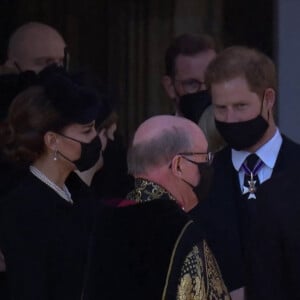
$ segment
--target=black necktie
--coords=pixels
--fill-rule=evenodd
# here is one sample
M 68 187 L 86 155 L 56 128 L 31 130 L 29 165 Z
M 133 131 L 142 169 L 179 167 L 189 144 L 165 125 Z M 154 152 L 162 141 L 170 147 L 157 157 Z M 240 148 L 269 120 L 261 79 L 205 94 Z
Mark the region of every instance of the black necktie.
M 253 198 L 255 198 L 255 193 L 259 184 L 259 179 L 257 175 L 258 171 L 262 167 L 263 163 L 255 153 L 248 155 L 242 166 L 243 169 L 245 173 L 244 180 L 243 190 L 243 194 L 249 194 L 248 199 Z

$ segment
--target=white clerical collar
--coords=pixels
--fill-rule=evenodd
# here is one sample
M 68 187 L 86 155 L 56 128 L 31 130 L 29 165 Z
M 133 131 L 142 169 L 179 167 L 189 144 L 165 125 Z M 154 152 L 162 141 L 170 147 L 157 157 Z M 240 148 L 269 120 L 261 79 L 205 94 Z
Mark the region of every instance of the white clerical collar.
M 278 129 L 279 128 L 277 128 L 275 133 L 272 138 L 255 152 L 259 158 L 263 161 L 265 165 L 272 169 L 274 168 L 277 157 L 282 143 L 282 137 Z M 236 171 L 239 171 L 243 163 L 247 157 L 250 153 L 251 152 L 243 151 L 244 150 L 238 151 L 232 148 L 232 162 L 234 167 Z

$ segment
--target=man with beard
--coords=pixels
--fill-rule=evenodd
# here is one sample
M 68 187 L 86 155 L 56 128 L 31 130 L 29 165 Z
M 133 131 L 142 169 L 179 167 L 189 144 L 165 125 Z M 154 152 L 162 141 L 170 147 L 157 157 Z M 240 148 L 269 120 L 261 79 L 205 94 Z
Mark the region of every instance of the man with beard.
M 205 71 L 208 65 L 216 56 L 216 46 L 214 40 L 209 35 L 183 34 L 178 36 L 172 41 L 165 54 L 165 64 L 166 72 L 162 79 L 162 83 L 167 95 L 173 102 L 176 115 L 184 116 L 199 125 L 204 132 L 208 141 L 209 150 L 214 152 L 221 149 L 225 144 L 215 127 L 211 104 L 211 98 L 204 81 L 204 77 Z
M 256 192 L 261 184 L 275 175 L 285 170 L 293 168 L 294 162 L 299 159 L 300 151 L 300 146 L 281 134 L 274 120 L 274 109 L 277 90 L 276 70 L 273 62 L 264 54 L 256 50 L 238 46 L 234 46 L 223 50 L 210 64 L 207 69 L 205 79 L 212 96 L 213 109 L 217 128 L 228 145 L 215 156 L 214 165 L 214 179 L 209 200 L 198 207 L 199 219 L 207 230 L 209 243 L 215 255 L 229 291 L 238 290 L 246 285 L 247 268 L 245 267 L 248 255 L 252 250 L 249 236 L 256 211 Z

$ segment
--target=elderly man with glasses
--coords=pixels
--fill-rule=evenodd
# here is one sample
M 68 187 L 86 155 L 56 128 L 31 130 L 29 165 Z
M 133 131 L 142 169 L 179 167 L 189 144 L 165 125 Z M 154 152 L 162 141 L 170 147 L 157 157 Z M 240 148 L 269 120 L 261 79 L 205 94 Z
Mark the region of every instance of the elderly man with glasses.
M 204 239 L 204 235 L 186 213 L 205 197 L 209 186 L 210 166 L 213 158 L 212 154 L 207 152 L 207 142 L 203 133 L 199 127 L 191 121 L 181 117 L 173 116 L 157 116 L 149 119 L 140 125 L 135 134 L 128 153 L 128 165 L 129 171 L 135 178 L 135 188 L 117 208 L 109 208 L 98 218 L 92 244 L 85 299 L 230 299 L 215 259 Z

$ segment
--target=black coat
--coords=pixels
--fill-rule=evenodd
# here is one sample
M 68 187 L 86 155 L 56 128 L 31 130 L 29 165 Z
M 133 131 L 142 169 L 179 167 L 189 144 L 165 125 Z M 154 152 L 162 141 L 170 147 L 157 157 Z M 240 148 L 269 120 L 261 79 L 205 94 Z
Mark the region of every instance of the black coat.
M 300 298 L 299 282 L 300 274 L 300 200 L 299 188 L 300 186 L 299 167 L 299 162 L 297 167 L 295 166 L 294 170 L 290 172 L 284 172 L 266 183 L 260 190 L 257 195 L 258 201 L 256 219 L 252 240 L 252 250 L 249 260 L 249 269 L 251 272 L 249 275 L 249 300 L 259 300 L 266 299 L 279 300 L 291 299 L 295 300 Z
M 160 299 L 162 294 L 167 275 L 170 259 L 174 245 L 183 227 L 188 223 L 189 219 L 174 201 L 166 199 L 159 199 L 142 204 L 132 205 L 120 208 L 108 208 L 99 216 L 96 226 L 90 256 L 89 278 L 87 286 L 85 290 L 86 294 L 85 299 L 133 299 Z M 176 271 L 177 278 L 171 282 L 176 282 L 175 286 L 171 290 L 176 292 L 176 285 L 179 281 L 180 269 Z M 201 241 L 201 234 L 198 239 Z M 185 257 L 186 253 L 181 256 Z
M 47 300 L 69 299 L 75 300 L 81 297 L 88 245 L 89 234 L 91 227 L 91 202 L 84 184 L 78 179 L 76 192 L 72 193 L 73 205 L 65 201 L 53 190 L 29 172 L 19 185 L 6 199 L 2 200 L 0 208 L 0 245 L 5 257 L 10 291 L 14 300 L 40 299 Z M 77 187 L 82 184 L 82 188 Z
M 249 217 L 245 205 L 246 201 L 242 198 L 238 175 L 232 164 L 231 155 L 231 149 L 227 146 L 215 156 L 214 163 L 214 177 L 212 187 L 211 194 L 208 200 L 198 205 L 195 210 L 191 212 L 193 218 L 200 222 L 203 227 L 206 231 L 208 242 L 216 258 L 222 273 L 224 281 L 230 292 L 231 291 L 246 285 L 245 274 L 245 256 L 251 246 L 248 239 L 249 231 L 247 227 L 249 224 Z M 300 156 L 300 146 L 283 136 L 283 141 L 272 175 L 272 177 L 281 172 L 289 169 L 294 166 L 294 162 L 298 160 Z M 252 199 L 255 206 L 257 199 Z
M 124 207 L 107 209 L 98 219 L 91 245 L 88 278 L 84 299 L 92 300 L 103 299 L 107 300 L 112 299 L 141 299 L 145 300 L 164 299 L 175 300 L 178 293 L 180 278 L 186 283 L 183 289 L 192 298 L 194 288 L 201 288 L 203 293 L 207 292 L 211 299 L 229 299 L 213 257 L 204 251 L 204 241 L 201 229 L 192 222 L 175 201 L 163 197 L 157 199 Z M 196 265 L 202 270 L 199 282 L 181 278 L 191 278 L 188 273 L 183 275 L 182 271 L 187 255 L 195 248 L 200 250 L 196 255 L 196 261 L 190 258 L 187 266 L 188 272 L 193 272 Z M 199 283 L 203 281 L 203 286 Z

